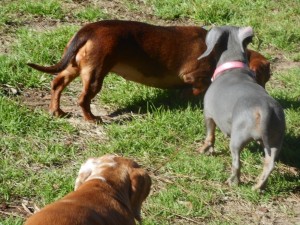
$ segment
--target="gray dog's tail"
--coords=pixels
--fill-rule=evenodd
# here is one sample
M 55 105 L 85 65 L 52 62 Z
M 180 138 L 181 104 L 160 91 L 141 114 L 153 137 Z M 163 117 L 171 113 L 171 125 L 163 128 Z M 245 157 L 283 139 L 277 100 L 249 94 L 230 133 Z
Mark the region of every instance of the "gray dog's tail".
M 89 38 L 89 35 L 85 32 L 81 30 L 75 35 L 62 58 L 57 64 L 50 66 L 43 66 L 32 63 L 28 63 L 27 65 L 39 71 L 51 74 L 56 74 L 64 70 L 82 46 L 86 43 Z

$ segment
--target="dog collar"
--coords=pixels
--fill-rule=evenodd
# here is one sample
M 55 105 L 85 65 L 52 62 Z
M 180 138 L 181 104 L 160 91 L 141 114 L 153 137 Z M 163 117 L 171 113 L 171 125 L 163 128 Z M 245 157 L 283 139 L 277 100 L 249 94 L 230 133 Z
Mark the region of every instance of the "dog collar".
M 224 71 L 229 69 L 240 68 L 244 68 L 248 67 L 245 63 L 238 61 L 230 61 L 232 62 L 227 62 L 217 67 L 211 79 L 212 83 L 220 74 L 220 73 Z

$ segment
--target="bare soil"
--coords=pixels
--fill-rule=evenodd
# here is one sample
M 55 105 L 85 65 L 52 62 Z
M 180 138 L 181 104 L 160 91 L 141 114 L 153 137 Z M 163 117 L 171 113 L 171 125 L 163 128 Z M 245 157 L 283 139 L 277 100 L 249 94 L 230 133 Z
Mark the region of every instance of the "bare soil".
M 211 204 L 215 210 L 214 218 L 206 219 L 191 219 L 175 215 L 174 224 L 205 224 L 215 218 L 222 218 L 229 223 L 233 219 L 240 218 L 241 223 L 250 224 L 283 224 L 287 225 L 292 224 L 300 224 L 300 194 L 298 189 L 287 198 L 277 198 L 270 202 L 257 205 L 241 200 L 238 196 L 229 196 L 218 202 Z M 138 10 L 134 11 L 131 10 L 119 0 L 101 0 L 103 1 L 90 0 L 86 1 L 80 0 L 64 4 L 70 11 L 75 9 L 82 8 L 91 3 L 97 6 L 109 14 L 112 19 L 132 20 L 143 21 L 155 24 L 166 25 L 194 25 L 193 21 L 185 19 L 170 21 L 163 20 L 155 16 L 151 7 L 146 6 L 142 0 L 133 0 L 138 6 Z M 101 125 L 87 122 L 83 120 L 80 108 L 77 104 L 77 97 L 73 94 L 64 93 L 62 99 L 62 108 L 66 111 L 70 113 L 70 117 L 66 119 L 77 128 L 81 135 L 82 139 L 98 139 L 106 140 L 107 138 L 104 130 Z M 36 30 L 50 30 L 62 24 L 71 24 L 82 25 L 83 22 L 74 19 L 71 14 L 63 20 L 53 20 L 41 17 L 35 17 L 22 24 L 16 24 L 13 22 L 7 24 L 7 29 L 0 31 L 0 53 L 9 54 L 10 50 L 10 45 L 14 40 L 14 30 L 19 26 L 26 26 Z M 30 108 L 47 111 L 50 99 L 50 91 L 43 89 L 24 89 L 20 90 L 16 88 L 7 86 L 2 86 L 10 95 L 14 95 L 22 104 Z M 0 204 L 0 217 L 5 216 L 12 216 L 25 218 L 29 214 L 29 210 L 33 211 L 34 209 L 30 208 L 28 202 L 22 200 L 16 200 L 8 205 L 4 203 Z M 103 117 L 104 122 L 109 123 L 112 121 L 120 121 L 133 117 L 132 113 L 113 114 L 114 110 L 106 106 L 100 106 L 96 104 L 92 104 L 92 110 L 95 115 L 99 115 Z M 292 68 L 300 66 L 300 62 L 293 62 L 285 58 L 280 52 L 276 52 L 277 56 L 272 64 L 272 68 L 273 72 Z M 72 89 L 76 92 L 80 93 L 81 85 L 72 83 Z M 163 178 L 155 177 L 157 187 L 153 187 L 154 190 L 158 189 Z M 23 206 L 19 204 L 23 201 Z

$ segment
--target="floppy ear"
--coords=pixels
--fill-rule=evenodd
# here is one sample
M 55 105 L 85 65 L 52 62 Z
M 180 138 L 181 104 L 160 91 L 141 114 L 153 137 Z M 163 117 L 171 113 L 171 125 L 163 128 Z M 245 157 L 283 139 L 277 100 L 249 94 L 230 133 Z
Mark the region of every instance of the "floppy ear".
M 140 214 L 142 203 L 146 198 L 149 194 L 151 186 L 151 179 L 147 172 L 144 169 L 140 168 L 133 168 L 129 175 L 131 182 L 131 190 L 130 201 L 132 209 L 134 213 L 135 218 L 140 222 L 141 222 L 141 216 Z
M 208 56 L 211 53 L 215 46 L 219 41 L 224 33 L 224 30 L 221 29 L 217 27 L 213 27 L 208 33 L 206 37 L 206 43 L 207 47 L 206 51 L 197 59 L 199 60 L 203 58 Z
M 240 43 L 242 52 L 245 52 L 245 49 L 250 42 L 251 42 L 254 35 L 254 33 L 252 27 L 242 27 L 244 28 L 239 28 L 238 35 L 238 36 Z

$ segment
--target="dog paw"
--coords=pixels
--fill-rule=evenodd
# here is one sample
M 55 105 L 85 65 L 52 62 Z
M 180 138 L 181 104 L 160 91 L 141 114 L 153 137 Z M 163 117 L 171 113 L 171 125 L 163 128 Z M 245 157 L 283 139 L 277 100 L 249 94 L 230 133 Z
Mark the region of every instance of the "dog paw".
M 99 116 L 93 116 L 91 117 L 85 117 L 84 119 L 88 122 L 92 123 L 101 124 L 103 123 L 102 118 Z
M 231 176 L 231 177 L 227 179 L 226 183 L 230 186 L 238 186 L 240 182 L 239 178 L 236 176 Z
M 214 147 L 210 145 L 205 145 L 201 147 L 196 151 L 199 152 L 200 154 L 204 154 L 211 155 L 214 153 Z
M 69 114 L 60 109 L 56 109 L 58 110 L 49 110 L 50 115 L 54 116 L 55 117 L 67 117 Z
M 266 187 L 259 184 L 257 184 L 252 187 L 252 191 L 255 191 L 259 193 L 263 193 L 265 188 Z

